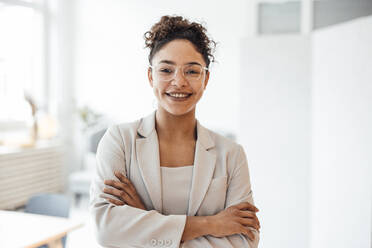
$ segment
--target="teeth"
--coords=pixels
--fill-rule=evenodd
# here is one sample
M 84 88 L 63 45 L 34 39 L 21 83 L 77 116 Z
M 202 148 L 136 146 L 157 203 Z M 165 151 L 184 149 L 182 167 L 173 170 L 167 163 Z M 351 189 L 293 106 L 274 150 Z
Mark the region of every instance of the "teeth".
M 189 94 L 176 93 L 169 93 L 170 96 L 180 98 L 189 96 L 187 95 Z

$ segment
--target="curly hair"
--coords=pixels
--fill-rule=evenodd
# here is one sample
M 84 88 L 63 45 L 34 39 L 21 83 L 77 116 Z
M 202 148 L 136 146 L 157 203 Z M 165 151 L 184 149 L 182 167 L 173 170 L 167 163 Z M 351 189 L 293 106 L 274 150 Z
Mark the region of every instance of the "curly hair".
M 144 34 L 145 43 L 145 47 L 150 48 L 150 53 L 148 57 L 150 65 L 154 56 L 164 45 L 173 40 L 178 39 L 185 39 L 189 41 L 194 45 L 196 49 L 202 56 L 208 68 L 210 63 L 216 61 L 212 53 L 214 52 L 217 43 L 208 37 L 206 28 L 202 25 L 200 23 L 192 22 L 188 20 L 181 16 L 166 16 L 162 16 L 159 22 L 155 23 L 151 28 L 151 29 Z

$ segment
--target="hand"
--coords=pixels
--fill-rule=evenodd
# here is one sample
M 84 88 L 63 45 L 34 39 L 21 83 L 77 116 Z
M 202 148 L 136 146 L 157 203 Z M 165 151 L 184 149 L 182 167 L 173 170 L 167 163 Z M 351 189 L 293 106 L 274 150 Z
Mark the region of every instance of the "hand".
M 111 186 L 114 188 L 105 188 L 104 187 L 103 192 L 109 194 L 118 198 L 119 200 L 106 197 L 105 198 L 112 203 L 116 205 L 122 205 L 126 204 L 130 206 L 146 210 L 146 208 L 132 183 L 121 173 L 117 171 L 114 172 L 115 176 L 119 179 L 119 181 L 111 180 L 105 180 L 103 184 Z
M 254 240 L 254 235 L 252 231 L 251 231 L 249 227 L 252 227 L 258 230 L 260 229 L 260 224 L 256 214 L 259 210 L 253 205 L 247 202 L 243 202 L 236 205 L 231 206 L 215 215 L 211 217 L 212 227 L 212 231 L 211 235 L 217 237 L 223 237 L 236 234 L 242 234 L 247 235 L 249 239 Z

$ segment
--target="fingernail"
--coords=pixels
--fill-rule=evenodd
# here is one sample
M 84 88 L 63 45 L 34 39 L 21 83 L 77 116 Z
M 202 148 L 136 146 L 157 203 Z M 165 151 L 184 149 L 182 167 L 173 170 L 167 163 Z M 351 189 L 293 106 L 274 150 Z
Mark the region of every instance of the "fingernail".
M 115 173 L 116 176 L 123 176 L 123 174 L 121 172 L 117 171 Z

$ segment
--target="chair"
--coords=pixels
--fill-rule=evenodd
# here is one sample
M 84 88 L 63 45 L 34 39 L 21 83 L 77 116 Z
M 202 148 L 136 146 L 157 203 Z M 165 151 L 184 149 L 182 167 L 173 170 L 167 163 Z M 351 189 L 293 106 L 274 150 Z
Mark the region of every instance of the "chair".
M 25 207 L 25 212 L 28 213 L 38 214 L 45 215 L 61 217 L 68 217 L 70 208 L 70 201 L 67 196 L 60 194 L 56 194 L 44 193 L 42 194 L 36 195 L 30 198 Z M 66 235 L 62 240 L 63 247 L 65 247 L 66 239 Z M 40 248 L 47 248 L 47 244 L 39 247 Z
M 83 154 L 83 167 L 82 169 L 72 173 L 69 176 L 69 191 L 74 195 L 75 201 L 75 205 L 78 206 L 81 199 L 83 195 L 89 195 L 90 184 L 94 175 L 95 170 L 96 166 L 96 154 L 98 145 L 101 139 L 106 132 L 107 128 L 96 128 L 90 132 L 90 135 L 87 134 L 87 145 L 85 150 Z

